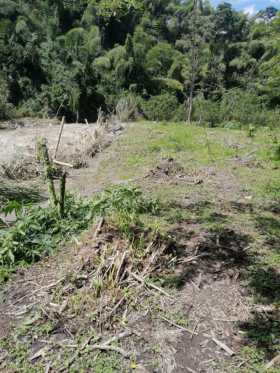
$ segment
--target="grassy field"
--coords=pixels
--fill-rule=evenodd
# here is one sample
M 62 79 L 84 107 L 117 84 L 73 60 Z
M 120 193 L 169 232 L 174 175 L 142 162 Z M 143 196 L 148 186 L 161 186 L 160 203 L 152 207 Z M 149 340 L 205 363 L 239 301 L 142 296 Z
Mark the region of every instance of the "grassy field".
M 176 312 L 167 311 L 167 315 L 176 325 L 187 325 L 199 334 L 184 344 L 192 343 L 197 352 L 209 362 L 208 370 L 213 368 L 215 372 L 264 372 L 268 363 L 280 353 L 280 177 L 280 132 L 265 128 L 258 130 L 252 138 L 246 130 L 212 129 L 183 124 L 142 122 L 129 125 L 121 136 L 97 159 L 98 165 L 94 178 L 90 180 L 97 189 L 105 189 L 112 185 L 137 186 L 145 197 L 154 201 L 156 209 L 139 212 L 139 226 L 144 232 L 148 230 L 173 239 L 177 243 L 176 254 L 180 259 L 178 265 L 163 271 L 156 269 L 152 276 L 153 282 L 179 297 L 187 299 L 191 285 L 197 291 L 193 304 L 193 311 L 187 313 L 186 304 L 182 303 Z M 212 328 L 214 318 L 205 321 L 199 312 L 207 303 L 211 315 L 219 312 L 216 289 L 224 314 L 234 316 L 235 321 L 225 320 L 212 329 L 217 333 L 222 330 L 221 338 L 235 350 L 235 356 L 220 358 L 216 362 L 214 346 L 209 356 L 202 351 L 199 326 Z M 152 365 L 143 358 L 139 365 L 136 357 L 124 368 L 117 354 L 102 354 L 95 359 L 95 365 L 88 367 L 82 359 L 73 371 L 87 371 L 92 368 L 97 372 L 133 371 L 142 364 L 150 371 Z M 42 362 L 26 364 L 28 353 L 20 342 L 25 334 L 22 329 L 25 324 L 21 324 L 13 335 L 6 336 L 0 344 L 4 352 L 18 333 L 20 337 L 11 355 L 14 360 L 16 369 L 42 371 L 46 368 Z M 69 301 L 72 314 L 76 312 L 81 318 L 81 295 L 77 295 Z M 182 357 L 179 352 L 175 360 L 182 364 L 189 364 L 190 369 L 194 369 L 195 363 L 191 356 Z M 53 327 L 44 322 L 39 330 L 40 339 L 52 333 Z M 188 258 L 198 257 L 193 266 L 184 265 L 185 254 L 188 250 Z M 123 221 L 118 220 L 116 224 L 132 237 L 133 230 L 128 231 Z M 267 371 L 276 373 L 280 370 L 276 362 Z M 163 353 L 157 345 L 153 351 L 155 358 Z M 31 338 L 35 338 L 35 329 L 30 328 Z M 150 305 L 152 321 L 155 308 Z M 160 372 L 160 365 L 155 364 L 154 369 Z M 190 243 L 195 245 L 195 250 L 191 252 Z M 238 299 L 230 303 L 235 293 Z M 145 313 L 145 304 L 140 312 Z M 76 343 L 80 342 L 74 333 Z M 193 329 L 197 323 L 199 329 Z
M 202 230 L 229 232 L 233 231 L 248 238 L 248 256 L 251 260 L 243 267 L 242 283 L 249 292 L 252 302 L 273 306 L 279 311 L 280 305 L 280 223 L 280 133 L 267 128 L 261 129 L 252 137 L 245 131 L 222 129 L 209 129 L 181 124 L 161 123 L 162 124 L 140 123 L 130 127 L 120 140 L 111 147 L 109 156 L 100 166 L 98 182 L 107 185 L 116 180 L 127 180 L 138 185 L 148 194 L 158 199 L 165 206 L 161 215 L 156 218 L 150 219 L 149 223 L 158 229 L 168 231 L 171 225 L 184 221 L 200 224 Z M 243 369 L 250 372 L 263 371 L 263 360 L 270 358 L 279 351 L 280 324 L 276 314 L 266 317 L 263 313 L 257 314 L 248 328 L 248 345 L 241 350 L 246 356 L 248 367 Z M 164 175 L 168 170 L 167 159 L 172 159 L 182 167 L 184 171 L 171 170 L 171 175 Z M 155 176 L 150 178 L 151 170 L 155 170 Z M 187 182 L 183 182 L 186 174 Z M 157 166 L 160 169 L 157 176 Z M 180 173 L 184 174 L 180 180 Z

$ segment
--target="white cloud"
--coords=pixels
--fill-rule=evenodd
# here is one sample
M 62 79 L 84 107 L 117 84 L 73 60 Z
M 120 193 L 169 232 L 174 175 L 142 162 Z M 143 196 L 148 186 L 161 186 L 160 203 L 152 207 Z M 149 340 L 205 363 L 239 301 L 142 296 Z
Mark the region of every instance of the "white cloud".
M 256 14 L 256 8 L 254 4 L 246 6 L 243 10 L 243 12 L 249 16 L 252 16 Z

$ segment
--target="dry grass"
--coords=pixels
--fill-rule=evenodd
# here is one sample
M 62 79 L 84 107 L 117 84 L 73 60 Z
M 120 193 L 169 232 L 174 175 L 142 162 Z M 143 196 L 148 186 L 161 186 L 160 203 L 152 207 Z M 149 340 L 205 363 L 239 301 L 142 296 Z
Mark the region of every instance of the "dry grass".
M 6 162 L 0 165 L 0 176 L 5 179 L 14 180 L 29 180 L 38 177 L 40 174 L 40 167 L 36 161 L 34 157 L 23 157 L 19 156 L 10 162 Z
M 125 342 L 121 347 L 117 347 L 113 344 L 106 342 L 106 337 L 113 334 L 119 336 L 118 331 L 125 329 L 128 337 L 135 332 L 126 328 L 127 321 L 136 311 L 146 307 L 158 309 L 159 296 L 161 304 L 173 298 L 166 291 L 154 284 L 149 278 L 161 270 L 168 268 L 168 264 L 173 257 L 169 252 L 170 241 L 150 231 L 142 232 L 135 227 L 135 240 L 132 242 L 121 234 L 115 226 L 101 219 L 71 250 L 60 254 L 56 261 L 53 257 L 48 260 L 49 265 L 34 267 L 22 279 L 17 282 L 17 288 L 8 288 L 5 306 L 0 307 L 0 314 L 9 316 L 10 325 L 33 315 L 37 315 L 28 328 L 24 333 L 27 344 L 32 343 L 38 338 L 38 334 L 43 333 L 41 339 L 46 340 L 44 347 L 53 357 L 58 356 L 58 352 L 65 353 L 65 343 L 55 340 L 56 331 L 45 334 L 46 325 L 60 325 L 64 333 L 64 338 L 68 344 L 76 346 L 74 354 L 82 355 L 90 350 L 96 350 L 93 359 L 97 357 L 100 350 L 112 350 L 125 357 L 133 357 L 135 346 Z M 54 369 L 68 369 L 74 362 L 73 355 L 65 361 L 61 360 L 54 362 Z M 25 358 L 27 362 L 33 356 L 35 352 L 29 349 Z M 4 362 L 3 366 L 10 367 L 9 354 Z M 44 360 L 44 355 L 40 355 L 35 360 Z M 93 342 L 100 339 L 101 343 L 97 345 Z M 82 336 L 83 343 L 77 345 Z

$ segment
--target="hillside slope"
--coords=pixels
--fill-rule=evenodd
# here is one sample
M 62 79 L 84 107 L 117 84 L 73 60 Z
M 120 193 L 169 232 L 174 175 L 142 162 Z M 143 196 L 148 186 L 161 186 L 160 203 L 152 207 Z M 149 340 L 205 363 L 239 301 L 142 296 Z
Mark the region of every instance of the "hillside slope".
M 97 216 L 89 230 L 59 249 L 56 256 L 52 256 L 26 269 L 22 269 L 0 289 L 0 366 L 2 371 L 39 372 L 209 372 L 263 372 L 271 361 L 270 372 L 278 372 L 277 361 L 280 345 L 279 301 L 280 291 L 279 141 L 279 132 L 263 129 L 252 138 L 244 131 L 205 128 L 169 123 L 139 123 L 129 125 L 116 141 L 100 155 L 96 169 L 85 182 L 93 184 L 97 190 L 105 190 L 111 185 L 116 186 L 101 197 L 103 215 Z M 132 185 L 137 186 L 143 193 L 138 192 Z

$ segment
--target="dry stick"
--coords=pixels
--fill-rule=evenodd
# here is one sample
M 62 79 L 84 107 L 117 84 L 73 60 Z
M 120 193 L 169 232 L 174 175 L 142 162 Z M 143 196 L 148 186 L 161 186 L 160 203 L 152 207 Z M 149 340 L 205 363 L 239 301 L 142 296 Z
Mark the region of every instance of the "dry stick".
M 101 344 L 96 344 L 92 346 L 90 346 L 93 350 L 97 350 L 96 349 L 107 351 L 105 350 L 114 351 L 121 354 L 123 357 L 127 358 L 131 356 L 131 353 L 126 351 L 121 348 L 113 346 L 111 346 L 112 343 L 121 340 L 119 339 L 123 339 L 133 334 L 132 331 L 125 331 L 116 336 L 113 337 Z
M 193 336 L 194 335 L 199 335 L 194 331 L 192 331 L 175 323 L 172 321 L 162 316 L 159 316 L 159 318 L 165 321 L 171 325 L 174 326 L 183 331 L 185 331 L 189 333 Z
M 120 354 L 125 358 L 129 358 L 131 356 L 131 352 L 128 352 L 121 348 L 113 346 L 101 345 L 95 344 L 97 345 L 92 346 L 92 349 L 95 350 L 112 351 L 116 352 Z
M 81 354 L 85 348 L 89 345 L 93 338 L 96 338 L 94 339 L 99 340 L 101 338 L 100 336 L 94 337 L 94 335 L 91 335 L 82 345 L 80 349 L 75 353 L 71 359 L 67 361 L 66 367 L 61 368 L 59 371 L 60 372 L 62 372 L 70 367 L 74 362 Z
M 111 343 L 118 341 L 121 339 L 125 338 L 133 334 L 131 331 L 125 331 L 113 337 L 101 344 L 95 344 L 91 346 L 89 346 L 89 344 L 94 337 L 95 336 L 90 336 L 86 341 L 81 347 L 68 362 L 67 361 L 66 367 L 61 368 L 59 371 L 60 372 L 67 370 L 80 355 L 87 346 L 92 349 L 95 350 L 111 350 L 119 353 L 126 358 L 130 356 L 131 354 L 127 352 L 120 348 L 110 346 Z M 100 339 L 100 335 L 95 339 Z
M 231 356 L 232 356 L 236 353 L 233 350 L 229 348 L 226 344 L 222 342 L 215 338 L 214 334 L 213 332 L 211 337 L 213 341 L 214 342 L 221 348 L 225 351 Z
M 174 298 L 172 296 L 159 287 L 149 282 L 148 282 L 142 278 L 133 273 L 134 272 L 129 271 L 129 274 L 138 281 L 144 285 L 145 285 L 154 289 L 166 296 L 170 298 Z
M 280 354 L 276 356 L 265 366 L 265 370 L 268 370 L 274 366 L 278 364 L 279 366 L 280 362 Z
M 68 369 L 80 355 L 85 348 L 87 347 L 94 337 L 94 335 L 91 335 L 83 344 L 79 350 L 77 351 L 76 352 L 72 357 L 66 364 L 66 366 L 61 368 L 59 371 L 60 372 L 64 372 L 62 371 L 68 370 Z M 100 336 L 98 336 L 94 338 L 97 340 L 98 340 L 102 337 Z
M 121 271 L 123 266 L 124 261 L 125 262 L 127 251 L 124 252 L 119 265 L 116 275 L 116 280 L 117 282 L 120 278 Z
M 60 110 L 62 107 L 65 101 L 65 98 L 61 103 L 56 113 L 55 117 L 57 118 L 58 114 L 59 114 Z
M 60 130 L 57 143 L 55 150 L 55 152 L 53 158 L 56 159 L 57 154 L 59 147 L 62 134 L 65 122 L 65 117 L 63 116 L 61 123 Z
M 104 217 L 103 217 L 100 219 L 95 232 L 93 238 L 94 239 L 96 239 L 99 234 L 101 231 L 102 227 L 104 223 Z
M 56 282 L 42 287 L 38 289 L 36 289 L 32 292 L 27 294 L 20 298 L 15 301 L 12 305 L 13 306 L 25 299 L 25 298 L 30 297 L 43 290 L 48 290 L 56 286 L 65 279 L 64 278 L 64 277 L 62 278 Z
M 117 335 L 112 337 L 103 343 L 102 344 L 103 346 L 107 346 L 111 344 L 127 337 L 132 335 L 134 333 L 130 330 L 125 330 L 127 331 L 121 332 L 121 333 Z
M 195 325 L 191 335 L 191 338 L 192 340 L 197 329 L 199 322 L 199 320 L 198 320 Z
M 198 372 L 188 367 L 186 367 L 187 371 L 191 373 L 196 373 Z
M 45 373 L 49 373 L 49 372 L 51 368 L 51 364 L 49 362 L 45 368 Z
M 54 158 L 53 163 L 54 163 L 61 166 L 65 166 L 67 167 L 74 168 L 74 165 L 69 163 L 62 162 L 55 159 Z
M 106 317 L 106 319 L 110 318 L 117 310 L 122 304 L 125 300 L 125 297 L 122 297 L 119 301 L 110 312 Z

